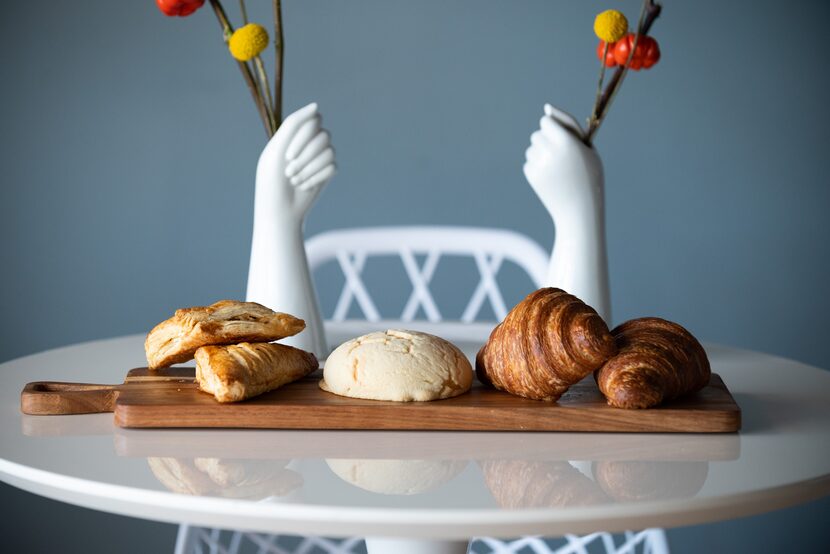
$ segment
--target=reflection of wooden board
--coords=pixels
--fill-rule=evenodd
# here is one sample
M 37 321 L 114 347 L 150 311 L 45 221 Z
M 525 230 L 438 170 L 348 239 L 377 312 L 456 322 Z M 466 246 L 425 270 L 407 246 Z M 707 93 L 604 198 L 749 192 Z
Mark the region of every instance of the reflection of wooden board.
M 192 380 L 192 372 L 173 367 L 171 377 L 160 380 L 158 375 L 140 367 L 130 372 L 125 384 L 111 387 L 84 385 L 93 395 L 104 389 L 113 399 L 111 406 L 104 403 L 99 411 L 114 410 L 116 424 L 122 427 L 149 428 L 249 428 L 294 429 L 518 431 L 633 432 L 674 432 L 693 433 L 734 432 L 740 428 L 740 410 L 720 377 L 714 374 L 709 385 L 697 394 L 648 410 L 626 410 L 609 407 L 591 377 L 575 385 L 555 404 L 520 398 L 476 384 L 469 393 L 442 401 L 402 403 L 345 398 L 324 392 L 318 388 L 319 373 L 248 401 L 220 405 L 213 397 L 198 390 Z M 65 391 L 77 396 L 77 391 L 54 388 L 47 383 L 29 384 L 23 394 L 22 406 L 26 413 L 38 413 L 38 395 L 58 397 Z
M 559 435 L 552 437 L 532 432 L 501 432 L 373 431 L 296 431 L 230 430 L 117 429 L 114 438 L 115 449 L 118 456 L 187 458 L 306 459 L 492 460 L 550 461 L 555 460 L 658 461 L 713 461 L 736 460 L 740 455 L 740 435 L 733 433 L 705 434 L 657 434 L 599 433 Z

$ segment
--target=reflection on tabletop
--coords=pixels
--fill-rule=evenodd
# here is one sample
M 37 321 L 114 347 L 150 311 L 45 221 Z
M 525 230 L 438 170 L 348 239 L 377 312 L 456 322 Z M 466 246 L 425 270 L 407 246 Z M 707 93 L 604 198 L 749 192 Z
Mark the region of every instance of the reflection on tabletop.
M 552 508 L 639 501 L 689 498 L 698 493 L 705 483 L 709 463 L 705 461 L 669 461 L 659 462 L 637 461 L 600 461 L 592 463 L 592 474 L 589 478 L 568 461 L 529 462 L 510 460 L 506 461 L 486 461 L 481 464 L 485 482 L 499 505 L 503 508 Z
M 536 461 L 514 460 L 484 460 L 478 462 L 483 483 L 500 507 L 506 509 L 529 508 L 561 508 L 613 503 L 688 498 L 698 493 L 705 483 L 709 461 L 593 461 L 590 477 L 566 460 Z M 288 462 L 284 460 L 236 460 L 212 458 L 187 459 L 151 457 L 146 459 L 155 477 L 170 491 L 181 494 L 257 500 L 279 500 L 303 487 L 302 464 L 296 464 L 300 472 L 287 468 Z M 468 463 L 462 460 L 419 460 L 331 459 L 326 461 L 327 468 L 341 480 L 364 491 L 381 495 L 405 496 L 422 494 L 434 490 L 451 481 L 467 467 Z
M 193 458 L 199 457 L 236 458 L 242 453 L 249 459 L 387 459 L 467 460 L 518 459 L 543 461 L 552 460 L 569 460 L 716 461 L 738 459 L 740 452 L 741 437 L 737 434 L 642 434 L 612 433 L 531 433 L 350 431 L 194 430 L 136 430 L 116 428 L 114 434 L 115 451 L 119 456 Z
M 304 480 L 300 474 L 286 467 L 290 461 L 282 460 L 238 460 L 211 458 L 195 458 L 191 460 L 172 458 L 149 457 L 147 460 L 150 468 L 157 479 L 171 491 L 182 494 L 254 500 L 260 500 L 271 497 L 282 497 L 301 487 Z
M 420 494 L 436 488 L 454 478 L 466 468 L 468 462 L 461 460 L 394 460 L 362 459 L 327 459 L 326 463 L 331 471 L 344 481 L 369 492 L 388 495 L 409 495 Z
M 592 464 L 592 473 L 594 478 L 605 493 L 618 502 L 661 500 L 692 497 L 702 489 L 708 475 L 709 463 L 705 461 L 646 462 L 642 461 L 597 461 Z
M 301 493 L 304 483 L 319 482 L 321 470 L 360 491 L 386 496 L 411 497 L 442 489 L 467 469 L 473 471 L 484 495 L 488 493 L 502 509 L 533 508 L 559 508 L 628 502 L 687 498 L 698 494 L 707 479 L 709 462 L 738 459 L 740 451 L 740 435 L 671 435 L 495 433 L 464 433 L 277 431 L 156 431 L 117 429 L 115 435 L 115 449 L 119 456 L 147 458 L 154 475 L 170 490 L 176 493 L 275 501 L 305 501 Z M 242 451 L 248 458 L 237 458 Z
M 597 484 L 567 461 L 528 462 L 519 460 L 501 460 L 497 461 L 485 461 L 481 463 L 485 483 L 501 508 L 550 508 L 574 506 L 582 506 L 607 503 L 608 499 Z
M 103 435 L 113 431 L 114 451 L 119 457 L 146 458 L 154 477 L 170 491 L 183 494 L 270 501 L 303 501 L 304 483 L 318 482 L 324 473 L 363 493 L 404 498 L 441 490 L 470 469 L 482 495 L 491 496 L 501 509 L 552 508 L 694 497 L 702 488 L 709 474 L 709 462 L 739 459 L 742 438 L 737 434 L 520 433 L 457 432 L 205 430 L 137 430 L 113 428 L 108 413 L 86 416 L 22 417 L 22 431 L 29 436 L 63 436 Z

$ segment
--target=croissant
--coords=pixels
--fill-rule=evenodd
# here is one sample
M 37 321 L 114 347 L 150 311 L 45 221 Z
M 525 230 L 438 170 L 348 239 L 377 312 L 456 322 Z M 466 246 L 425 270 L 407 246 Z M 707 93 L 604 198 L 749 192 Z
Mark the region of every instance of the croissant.
M 600 390 L 605 396 L 609 405 L 621 408 L 648 408 L 683 395 L 698 391 L 709 383 L 711 372 L 709 361 L 703 348 L 694 336 L 678 324 L 654 317 L 629 320 L 612 330 L 619 350 L 618 355 L 609 360 L 594 375 Z
M 476 359 L 476 372 L 480 381 L 512 394 L 538 400 L 555 401 L 571 386 L 602 366 L 605 361 L 616 353 L 615 342 L 606 324 L 595 310 L 570 294 L 555 288 L 543 288 L 532 293 L 513 308 L 503 321 L 492 332 L 487 342 L 478 353 Z

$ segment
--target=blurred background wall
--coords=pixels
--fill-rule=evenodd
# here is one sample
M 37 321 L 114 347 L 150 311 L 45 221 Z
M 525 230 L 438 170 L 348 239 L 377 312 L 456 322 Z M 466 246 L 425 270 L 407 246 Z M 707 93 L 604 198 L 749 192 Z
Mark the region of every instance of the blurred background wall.
M 255 164 L 265 138 L 248 93 L 222 42 L 216 22 L 208 7 L 185 19 L 163 17 L 152 0 L 56 2 L 39 1 L 4 4 L 0 21 L 0 169 L 0 251 L 2 258 L 0 361 L 74 342 L 145 331 L 176 307 L 244 297 L 250 241 Z M 830 347 L 822 327 L 830 302 L 825 286 L 830 278 L 830 188 L 825 167 L 830 126 L 823 38 L 830 9 L 826 2 L 667 2 L 654 30 L 664 57 L 653 70 L 630 74 L 596 142 L 606 170 L 608 233 L 614 320 L 655 314 L 681 322 L 703 340 L 761 350 L 829 368 Z M 598 66 L 591 24 L 597 11 L 617 6 L 635 20 L 639 1 L 352 0 L 285 0 L 287 111 L 318 100 L 337 150 L 339 172 L 308 217 L 307 234 L 345 227 L 397 224 L 449 224 L 511 228 L 550 248 L 553 226 L 520 172 L 524 151 L 547 100 L 583 119 L 592 106 Z M 21 547 L 110 552 L 107 540 L 91 540 L 93 530 L 130 537 L 135 552 L 171 550 L 176 527 L 93 513 L 39 498 L 2 485 L 0 503 L 9 514 L 0 525 Z M 671 546 L 677 553 L 743 547 L 763 550 L 817 544 L 829 501 L 733 522 L 670 531 Z M 331 314 L 340 277 L 324 270 L 318 281 L 324 311 Z M 513 303 L 527 292 L 528 283 L 507 271 L 500 277 Z M 436 279 L 437 294 L 452 298 L 461 270 Z M 249 0 L 251 19 L 270 22 L 270 2 Z M 49 518 L 65 538 L 37 533 L 43 518 Z M 237 22 L 236 2 L 225 2 Z

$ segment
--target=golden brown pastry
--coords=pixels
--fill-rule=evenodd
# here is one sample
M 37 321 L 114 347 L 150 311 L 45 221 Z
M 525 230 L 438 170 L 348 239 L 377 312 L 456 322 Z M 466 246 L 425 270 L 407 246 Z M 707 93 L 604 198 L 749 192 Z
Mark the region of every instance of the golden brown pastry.
M 628 321 L 615 328 L 612 332 L 620 352 L 594 374 L 600 390 L 605 396 L 609 405 L 621 408 L 648 408 L 683 395 L 698 391 L 709 383 L 711 372 L 709 361 L 703 348 L 694 336 L 678 324 L 655 317 L 647 317 Z
M 264 393 L 299 379 L 318 369 L 318 361 L 313 354 L 290 346 L 273 343 L 243 343 L 237 345 L 200 347 L 195 353 L 196 363 L 196 380 L 201 390 L 213 394 L 219 402 L 235 402 Z
M 305 328 L 304 321 L 288 314 L 275 312 L 257 303 L 223 300 L 206 307 L 195 307 L 176 310 L 174 316 L 158 325 L 150 331 L 145 342 L 145 349 L 149 369 L 157 369 L 192 359 L 195 352 L 199 347 L 210 345 L 232 344 L 245 341 L 268 342 L 297 334 Z
M 532 293 L 512 309 L 503 322 L 494 329 L 487 342 L 478 353 L 476 360 L 476 372 L 479 380 L 509 393 L 538 400 L 555 401 L 570 387 L 597 369 L 616 352 L 616 346 L 606 324 L 595 310 L 570 294 L 555 288 L 543 288 Z

